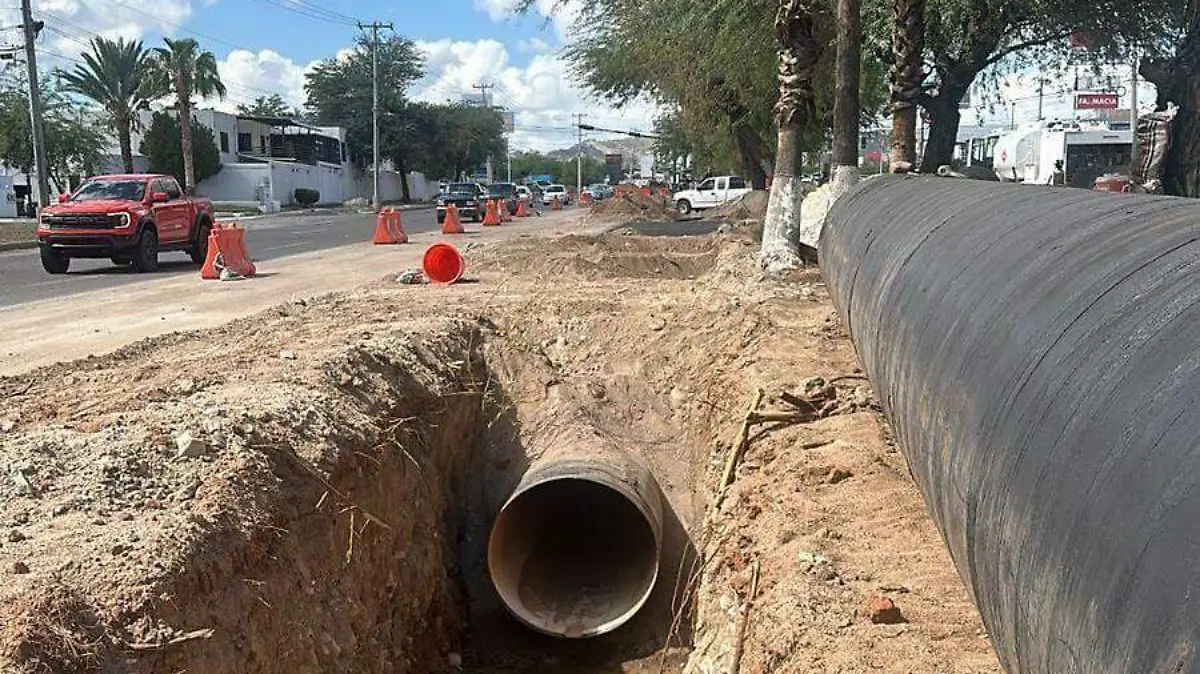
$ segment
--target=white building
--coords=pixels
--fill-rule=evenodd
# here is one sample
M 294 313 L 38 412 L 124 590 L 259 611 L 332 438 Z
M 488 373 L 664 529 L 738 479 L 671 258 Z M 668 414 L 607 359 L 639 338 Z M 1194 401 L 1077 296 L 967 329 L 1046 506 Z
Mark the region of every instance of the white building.
M 195 120 L 212 129 L 220 155 L 222 171 L 198 183 L 196 190 L 198 195 L 209 197 L 219 205 L 270 209 L 295 203 L 294 192 L 298 187 L 319 191 L 321 203 L 332 204 L 362 197 L 370 198 L 373 188 L 370 171 L 363 172 L 349 158 L 345 143 L 346 131 L 339 127 L 317 127 L 286 117 L 242 116 L 202 108 L 193 112 Z M 392 170 L 380 170 L 380 198 L 384 201 L 398 201 L 402 195 L 400 176 Z M 145 130 L 149 128 L 153 113 L 145 110 L 141 114 L 142 132 L 135 133 L 132 140 L 135 172 L 149 171 L 148 159 L 138 151 Z M 410 194 L 413 200 L 425 200 L 437 195 L 437 184 L 428 182 L 422 174 L 414 172 L 409 175 Z M 123 172 L 120 153 L 114 142 L 109 152 L 108 172 Z

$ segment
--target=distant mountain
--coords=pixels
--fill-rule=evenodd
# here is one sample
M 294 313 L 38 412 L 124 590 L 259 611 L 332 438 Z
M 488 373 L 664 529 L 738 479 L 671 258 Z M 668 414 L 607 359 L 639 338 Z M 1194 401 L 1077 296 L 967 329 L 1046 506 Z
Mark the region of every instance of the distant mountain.
M 550 157 L 561 161 L 575 158 L 581 152 L 587 158 L 603 161 L 606 154 L 621 154 L 627 163 L 632 161 L 636 166 L 636 160 L 643 156 L 653 154 L 653 140 L 640 138 L 623 138 L 611 140 L 589 140 L 564 149 L 554 150 L 547 153 Z

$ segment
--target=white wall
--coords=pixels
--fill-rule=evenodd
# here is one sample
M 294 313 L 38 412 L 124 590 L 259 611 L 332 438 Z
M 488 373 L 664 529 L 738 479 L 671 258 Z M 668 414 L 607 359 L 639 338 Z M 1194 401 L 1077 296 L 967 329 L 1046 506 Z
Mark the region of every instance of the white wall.
M 265 185 L 268 190 L 271 183 L 271 167 L 265 163 L 243 163 L 241 164 L 226 164 L 217 174 L 202 181 L 197 185 L 197 194 L 208 197 L 217 202 L 236 202 L 248 205 L 258 205 L 270 192 L 260 191 L 260 187 Z

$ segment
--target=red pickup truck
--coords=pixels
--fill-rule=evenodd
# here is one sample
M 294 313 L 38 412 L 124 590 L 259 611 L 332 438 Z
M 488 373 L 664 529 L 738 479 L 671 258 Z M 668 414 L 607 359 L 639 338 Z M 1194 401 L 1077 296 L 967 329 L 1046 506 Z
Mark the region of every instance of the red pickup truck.
M 158 253 L 165 251 L 185 251 L 198 264 L 204 263 L 213 218 L 211 202 L 207 199 L 186 197 L 173 176 L 151 174 L 99 176 L 89 179 L 73 193 L 61 195 L 58 203 L 41 209 L 37 233 L 44 270 L 52 274 L 67 273 L 72 258 L 109 258 L 117 265 L 130 265 L 138 272 L 156 271 L 158 264 Z

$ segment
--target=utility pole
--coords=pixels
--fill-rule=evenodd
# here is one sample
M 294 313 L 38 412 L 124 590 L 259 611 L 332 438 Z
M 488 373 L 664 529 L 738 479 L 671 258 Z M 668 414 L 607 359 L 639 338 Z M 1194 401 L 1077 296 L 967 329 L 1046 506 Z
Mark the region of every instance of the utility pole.
M 380 160 L 378 81 L 378 62 L 379 30 L 383 28 L 394 30 L 392 22 L 383 23 L 375 21 L 369 24 L 358 23 L 358 29 L 363 30 L 371 29 L 372 33 L 372 102 L 373 124 L 373 197 L 372 204 L 377 213 L 381 207 L 379 192 L 379 184 Z M 27 4 L 29 0 L 22 0 Z
M 494 88 L 495 84 L 476 84 L 471 87 L 481 91 L 481 106 L 490 110 L 492 108 L 488 94 L 489 89 Z M 486 170 L 487 176 L 487 180 L 490 184 L 493 180 L 493 158 L 490 154 L 487 159 Z
M 1044 118 L 1044 106 L 1043 108 L 1044 100 L 1044 91 L 1045 79 L 1040 77 L 1039 76 L 1038 85 L 1038 107 L 1037 120 L 1041 122 Z
M 21 5 L 23 34 L 30 91 L 29 98 L 31 121 L 31 130 L 34 159 L 34 167 L 37 183 L 37 197 L 39 205 L 43 207 L 49 204 L 49 191 L 44 140 L 41 98 L 36 59 L 35 40 L 43 25 L 42 22 L 35 22 L 32 17 L 31 0 L 22 0 Z
M 582 146 L 583 140 L 583 124 L 584 114 L 575 114 L 577 129 L 578 129 L 577 152 L 577 199 L 582 193 L 582 164 L 583 150 Z

